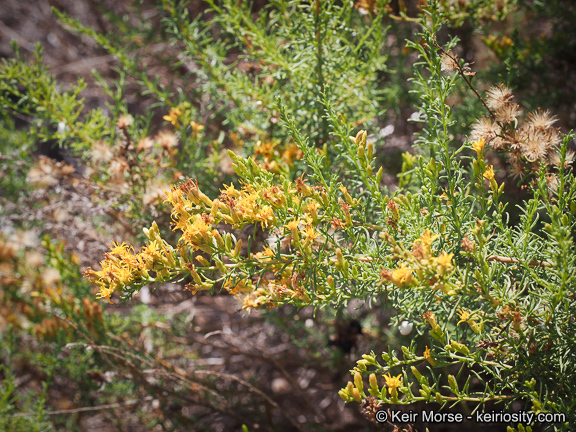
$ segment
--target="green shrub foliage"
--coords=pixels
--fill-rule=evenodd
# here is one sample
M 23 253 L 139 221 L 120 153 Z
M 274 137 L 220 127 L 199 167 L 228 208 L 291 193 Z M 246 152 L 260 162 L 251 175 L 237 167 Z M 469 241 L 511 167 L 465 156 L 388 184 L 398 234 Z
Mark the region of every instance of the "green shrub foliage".
M 529 51 L 519 58 L 520 34 L 504 36 L 484 30 L 484 42 L 498 62 L 486 76 L 460 56 L 459 25 L 497 24 L 526 12 L 515 1 L 459 2 L 431 0 L 414 5 L 400 1 L 397 11 L 384 0 L 349 2 L 273 0 L 257 12 L 246 2 L 206 0 L 206 11 L 194 17 L 185 3 L 163 0 L 150 18 L 103 35 L 58 11 L 53 11 L 67 28 L 91 38 L 117 59 L 118 80 L 97 77 L 109 102 L 107 109 L 86 110 L 81 96 L 83 80 L 64 91 L 41 63 L 41 48 L 31 60 L 18 53 L 0 66 L 2 105 L 11 112 L 30 116 L 32 137 L 57 140 L 87 168 L 83 181 L 98 185 L 91 199 L 108 208 L 101 217 L 120 234 L 100 263 L 83 272 L 103 300 L 128 300 L 142 289 L 180 283 L 188 295 L 221 290 L 236 297 L 242 310 L 268 308 L 272 316 L 283 307 L 311 307 L 320 314 L 341 310 L 353 301 L 373 310 L 386 309 L 406 339 L 382 352 L 360 353 L 350 381 L 338 393 L 345 403 L 361 404 L 367 417 L 396 405 L 437 402 L 440 410 L 467 404 L 476 413 L 493 404 L 508 411 L 519 400 L 527 412 L 561 414 L 549 429 L 568 431 L 576 421 L 575 386 L 576 186 L 573 169 L 572 133 L 561 133 L 551 107 L 528 104 L 524 113 L 512 87 Z M 91 342 L 124 347 L 84 284 L 62 261 L 65 252 L 46 239 L 44 244 L 59 275 L 34 293 L 45 302 L 29 301 L 21 283 L 12 282 L 1 300 L 18 306 L 23 315 L 12 320 L 19 328 L 27 318 L 38 341 L 64 341 L 81 332 Z M 74 170 L 66 164 L 38 158 L 25 178 L 36 188 L 52 188 Z M 136 54 L 159 39 L 173 46 L 159 58 L 173 66 L 171 84 L 151 75 Z M 403 154 L 388 154 L 386 127 L 410 116 L 413 147 Z M 124 96 L 129 82 L 134 83 L 151 110 L 130 113 Z M 0 257 L 12 271 L 26 251 L 15 252 L 6 237 Z M 4 129 L 21 148 L 27 145 L 7 116 Z M 24 179 L 22 172 L 1 187 L 14 197 Z M 60 279 L 75 282 L 70 298 L 57 289 Z M 198 384 L 207 399 L 223 403 L 218 392 Z M 24 151 L 9 156 L 31 165 Z M 9 396 L 12 379 L 9 374 L 1 391 Z M 100 344 L 97 355 L 110 355 L 112 348 Z M 60 320 L 46 315 L 46 308 L 59 311 Z M 152 361 L 144 355 L 137 362 Z

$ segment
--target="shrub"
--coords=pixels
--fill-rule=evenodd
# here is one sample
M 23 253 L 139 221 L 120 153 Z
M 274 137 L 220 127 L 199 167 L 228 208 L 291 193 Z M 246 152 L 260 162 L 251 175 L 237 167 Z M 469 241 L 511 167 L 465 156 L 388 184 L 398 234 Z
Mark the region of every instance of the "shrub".
M 551 112 L 536 109 L 524 116 L 510 88 L 511 63 L 504 83 L 478 82 L 480 73 L 458 55 L 458 38 L 449 36 L 445 26 L 486 19 L 504 19 L 513 10 L 511 2 L 486 2 L 469 7 L 431 0 L 418 9 L 419 19 L 410 18 L 402 1 L 397 15 L 385 1 L 347 3 L 319 2 L 271 2 L 255 15 L 248 5 L 231 1 L 211 2 L 206 14 L 191 21 L 189 10 L 179 2 L 163 1 L 162 9 L 165 34 L 157 35 L 147 22 L 105 37 L 61 13 L 55 12 L 70 29 L 90 37 L 119 60 L 119 79 L 113 84 L 99 79 L 111 101 L 112 120 L 100 109 L 81 117 L 83 84 L 62 93 L 39 60 L 31 64 L 18 55 L 0 68 L 4 105 L 37 118 L 36 137 L 61 139 L 89 168 L 90 179 L 102 189 L 90 199 L 105 204 L 117 230 L 128 224 L 126 241 L 115 241 L 97 269 L 88 268 L 83 275 L 98 288 L 100 299 L 129 301 L 136 293 L 168 283 L 181 284 L 193 295 L 220 290 L 235 296 L 243 310 L 286 306 L 309 307 L 330 317 L 353 302 L 375 309 L 385 309 L 402 335 L 416 334 L 383 352 L 364 353 L 351 371 L 352 379 L 338 394 L 347 403 L 361 403 L 363 411 L 372 420 L 377 412 L 398 405 L 432 403 L 480 412 L 496 404 L 509 411 L 517 400 L 526 412 L 557 414 L 554 424 L 533 426 L 567 431 L 574 420 L 573 385 L 576 185 L 572 168 L 571 133 L 561 133 Z M 414 149 L 403 154 L 397 187 L 385 181 L 385 152 L 376 135 L 404 101 L 417 104 Z M 158 37 L 164 37 L 177 48 L 178 62 L 187 72 L 174 74 L 179 83 L 195 78 L 197 85 L 175 90 L 150 77 L 132 53 Z M 154 133 L 152 113 L 129 113 L 123 96 L 126 79 L 134 80 L 162 113 L 167 128 Z M 182 371 L 160 362 L 167 384 L 177 382 L 180 394 L 196 386 L 212 408 L 228 402 L 206 381 L 185 382 Z M 78 304 L 68 310 L 58 303 L 58 310 L 80 329 L 97 353 L 111 359 L 114 349 L 96 342 L 98 337 L 115 339 L 98 326 L 83 324 Z M 128 368 L 149 392 L 159 391 L 134 366 L 154 363 L 146 354 L 135 356 Z M 404 51 L 382 50 L 390 44 L 389 30 L 410 36 Z M 36 333 L 52 337 L 66 330 L 44 323 Z M 506 59 L 506 46 L 495 38 L 486 42 L 495 53 Z M 409 59 L 415 59 L 409 90 L 401 85 Z M 133 226 L 146 224 L 141 248 Z M 419 21 L 418 33 L 412 37 L 407 22 Z M 128 349 L 118 348 L 122 362 L 132 359 Z M 237 178 L 223 172 L 229 157 Z M 66 165 L 49 165 L 65 178 Z M 101 310 L 87 299 L 83 309 Z M 523 430 L 531 421 L 508 426 Z M 288 415 L 284 424 L 298 427 Z M 21 298 L 17 287 L 9 298 Z M 390 79 L 393 65 L 399 73 Z

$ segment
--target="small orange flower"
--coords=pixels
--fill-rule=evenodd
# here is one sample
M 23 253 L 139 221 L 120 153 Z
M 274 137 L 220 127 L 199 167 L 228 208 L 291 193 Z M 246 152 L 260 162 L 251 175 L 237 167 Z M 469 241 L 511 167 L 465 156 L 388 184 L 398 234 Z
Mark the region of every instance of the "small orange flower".
M 427 312 L 423 314 L 423 318 L 434 328 L 438 325 L 435 318 L 435 314 L 430 311 L 427 311 Z

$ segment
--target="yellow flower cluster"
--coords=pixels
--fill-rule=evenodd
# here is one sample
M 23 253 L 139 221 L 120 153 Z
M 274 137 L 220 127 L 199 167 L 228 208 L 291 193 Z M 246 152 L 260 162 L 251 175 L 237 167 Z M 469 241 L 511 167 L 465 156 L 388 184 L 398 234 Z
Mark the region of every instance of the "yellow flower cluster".
M 377 380 L 376 375 L 373 373 L 369 375 L 369 386 L 368 393 L 379 398 L 386 402 L 397 403 L 399 394 L 397 391 L 403 387 L 403 382 L 402 373 L 393 377 L 389 371 L 387 375 L 382 375 L 385 380 L 387 392 L 391 398 L 388 401 L 386 398 L 386 392 L 384 389 L 380 390 Z M 345 402 L 349 402 L 353 401 L 360 402 L 366 397 L 365 389 L 361 373 L 355 367 L 354 380 L 348 382 L 346 388 L 340 390 L 339 395 Z M 366 371 L 365 365 L 360 370 Z M 359 363 L 366 362 L 366 360 L 360 360 Z M 364 358 L 368 358 L 370 356 L 365 355 Z
M 320 235 L 315 227 L 319 222 L 319 210 L 323 192 L 309 187 L 300 179 L 299 187 L 286 183 L 283 187 L 245 184 L 238 190 L 234 185 L 224 186 L 219 197 L 213 200 L 201 192 L 196 181 L 188 180 L 166 192 L 166 200 L 172 207 L 173 230 L 181 232 L 177 247 L 172 247 L 163 240 L 155 223 L 150 230 L 144 230 L 150 241 L 137 253 L 125 243 L 115 243 L 101 264 L 102 270 L 87 269 L 84 276 L 100 288 L 99 297 L 109 299 L 114 292 L 125 291 L 152 282 L 162 282 L 176 275 L 189 273 L 195 282 L 186 288 L 194 293 L 200 290 L 212 289 L 216 281 L 198 273 L 203 270 L 220 272 L 224 288 L 233 294 L 244 296 L 243 308 L 249 308 L 275 304 L 290 299 L 310 302 L 308 292 L 296 269 L 287 260 L 272 264 L 274 253 L 269 249 L 247 257 L 241 257 L 242 241 L 238 240 L 234 246 L 230 232 L 222 235 L 217 228 L 219 224 L 227 224 L 236 229 L 259 222 L 264 230 L 278 224 L 275 212 L 301 214 L 286 224 L 289 241 L 306 259 L 310 259 L 313 244 Z M 228 266 L 242 260 L 252 260 L 258 275 L 253 281 L 248 276 L 230 272 Z M 207 253 L 213 258 L 214 266 L 200 255 L 192 256 L 195 251 Z M 199 262 L 203 267 L 196 267 L 194 261 Z M 283 269 L 281 274 L 275 273 L 278 269 Z
M 276 220 L 273 208 L 283 208 L 286 204 L 286 199 L 283 191 L 277 187 L 265 188 L 257 191 L 253 185 L 246 185 L 240 190 L 236 190 L 234 185 L 226 186 L 219 199 L 218 206 L 222 216 L 222 220 L 236 228 L 243 226 L 250 223 L 260 223 L 263 228 L 267 228 L 276 222 Z
M 260 157 L 265 160 L 261 164 L 263 168 L 270 172 L 277 173 L 288 168 L 293 168 L 295 160 L 300 160 L 303 156 L 302 152 L 294 142 L 282 145 L 281 145 L 279 140 L 265 140 L 257 142 L 254 148 L 254 159 L 258 162 Z
M 452 263 L 453 253 L 441 252 L 438 256 L 434 256 L 431 245 L 438 235 L 432 235 L 430 231 L 426 230 L 412 245 L 412 251 L 407 251 L 390 236 L 384 236 L 385 240 L 392 244 L 396 257 L 403 261 L 393 270 L 383 269 L 381 273 L 382 282 L 390 282 L 398 287 L 403 288 L 413 286 L 431 286 L 435 289 L 439 289 L 449 294 L 454 293 L 453 288 L 450 283 L 443 278 L 455 268 Z
M 258 286 L 255 288 L 255 280 L 251 281 L 246 277 L 234 285 L 229 283 L 224 286 L 231 294 L 243 294 L 242 299 L 242 308 L 247 309 L 264 307 L 271 307 L 291 301 L 295 301 L 306 303 L 310 302 L 310 293 L 315 289 L 315 283 L 306 279 L 306 275 L 299 272 L 297 267 L 293 264 L 288 264 L 288 261 L 274 259 L 274 252 L 265 246 L 264 251 L 258 253 L 253 256 L 258 262 L 266 266 L 267 271 L 265 275 L 258 280 Z
M 169 278 L 171 269 L 175 269 L 180 266 L 177 265 L 175 251 L 160 238 L 158 228 L 154 222 L 151 230 L 151 241 L 142 248 L 139 253 L 135 253 L 134 249 L 123 243 L 114 243 L 109 252 L 105 254 L 105 260 L 100 262 L 102 270 L 96 271 L 89 267 L 84 273 L 84 277 L 100 288 L 98 296 L 111 302 L 111 295 L 116 291 L 120 291 L 134 283 L 148 283 Z M 152 272 L 156 273 L 154 277 L 150 276 Z

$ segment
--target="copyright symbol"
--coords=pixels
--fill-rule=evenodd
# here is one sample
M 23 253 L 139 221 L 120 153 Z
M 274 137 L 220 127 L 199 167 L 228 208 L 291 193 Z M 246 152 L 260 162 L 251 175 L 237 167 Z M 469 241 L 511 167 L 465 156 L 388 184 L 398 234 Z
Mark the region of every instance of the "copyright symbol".
M 388 414 L 387 412 L 383 410 L 376 411 L 375 418 L 378 423 L 383 423 L 387 421 L 388 419 Z

